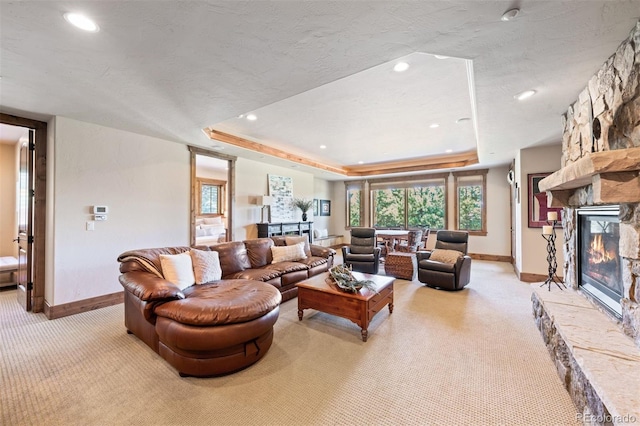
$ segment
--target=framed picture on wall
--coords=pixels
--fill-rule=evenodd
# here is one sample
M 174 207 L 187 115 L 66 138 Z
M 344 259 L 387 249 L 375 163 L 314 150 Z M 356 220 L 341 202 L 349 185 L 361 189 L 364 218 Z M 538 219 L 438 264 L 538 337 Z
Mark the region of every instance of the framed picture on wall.
M 319 210 L 318 203 L 318 199 L 313 199 L 313 215 L 315 216 L 319 216 Z
M 320 216 L 330 216 L 331 212 L 331 204 L 330 200 L 320 200 L 319 203 L 320 212 Z
M 537 173 L 533 174 L 528 174 L 528 228 L 540 228 L 545 225 L 547 225 L 547 216 L 549 212 L 557 212 L 558 220 L 555 227 L 562 227 L 562 208 L 554 207 L 547 207 L 547 196 L 546 192 L 541 192 L 539 188 L 539 182 L 552 173 Z

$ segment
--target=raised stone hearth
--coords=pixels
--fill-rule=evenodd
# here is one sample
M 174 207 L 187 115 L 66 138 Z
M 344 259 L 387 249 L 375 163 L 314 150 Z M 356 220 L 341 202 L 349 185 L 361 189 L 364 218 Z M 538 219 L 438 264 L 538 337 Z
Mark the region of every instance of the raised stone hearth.
M 586 299 L 574 291 L 549 290 L 545 287 L 535 286 L 532 296 L 534 318 L 558 371 L 560 377 L 575 403 L 581 418 L 588 424 L 626 424 L 640 422 L 640 351 L 626 335 L 605 315 Z

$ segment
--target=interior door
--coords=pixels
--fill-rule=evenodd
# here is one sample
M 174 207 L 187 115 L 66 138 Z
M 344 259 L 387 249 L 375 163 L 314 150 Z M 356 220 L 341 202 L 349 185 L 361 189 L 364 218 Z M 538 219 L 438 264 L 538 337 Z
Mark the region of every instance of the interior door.
M 28 144 L 22 144 L 20 148 L 19 180 L 18 232 L 18 236 L 16 240 L 18 247 L 17 299 L 19 304 L 27 311 L 32 310 L 33 270 L 33 209 L 34 187 L 34 175 L 35 131 L 31 129 L 29 131 L 29 140 Z

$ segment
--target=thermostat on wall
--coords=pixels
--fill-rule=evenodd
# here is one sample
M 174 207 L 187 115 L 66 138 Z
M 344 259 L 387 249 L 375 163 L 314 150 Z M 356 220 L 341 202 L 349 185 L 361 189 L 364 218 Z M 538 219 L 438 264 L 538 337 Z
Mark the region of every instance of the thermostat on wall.
M 108 207 L 106 206 L 93 206 L 93 214 L 96 215 L 101 215 L 108 214 Z

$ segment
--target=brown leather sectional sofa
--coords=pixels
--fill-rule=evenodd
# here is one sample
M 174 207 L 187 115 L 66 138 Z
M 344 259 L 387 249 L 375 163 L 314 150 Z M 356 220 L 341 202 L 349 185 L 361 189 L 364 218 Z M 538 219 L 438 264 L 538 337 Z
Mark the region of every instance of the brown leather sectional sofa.
M 160 355 L 184 376 L 207 376 L 227 374 L 249 366 L 266 354 L 273 340 L 273 326 L 278 318 L 280 302 L 295 297 L 297 293 L 296 283 L 309 277 L 327 271 L 333 264 L 335 250 L 310 244 L 307 258 L 296 261 L 272 263 L 271 246 L 287 244 L 286 237 L 273 237 L 195 247 L 202 250 L 214 250 L 219 253 L 222 280 L 189 287 L 183 290 L 160 276 L 160 254 L 177 254 L 189 251 L 191 247 L 171 247 L 128 251 L 118 257 L 121 274 L 119 280 L 125 289 L 125 325 L 128 332 L 134 334 Z

